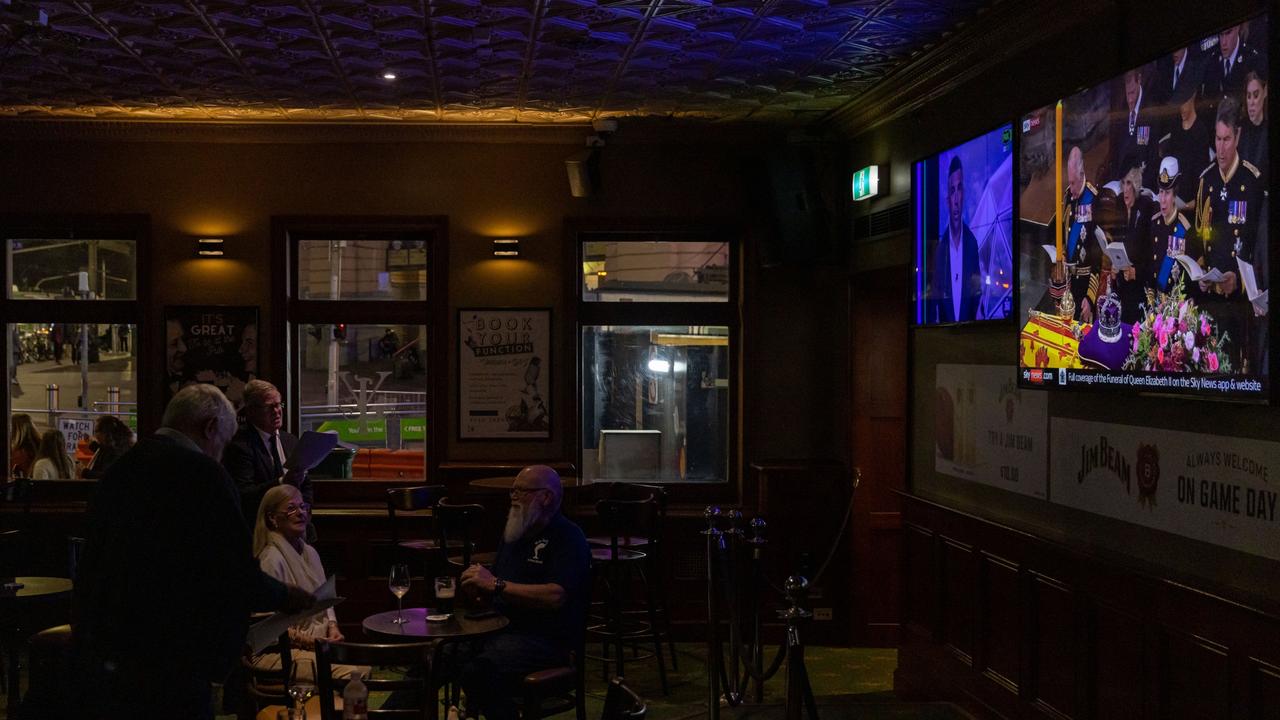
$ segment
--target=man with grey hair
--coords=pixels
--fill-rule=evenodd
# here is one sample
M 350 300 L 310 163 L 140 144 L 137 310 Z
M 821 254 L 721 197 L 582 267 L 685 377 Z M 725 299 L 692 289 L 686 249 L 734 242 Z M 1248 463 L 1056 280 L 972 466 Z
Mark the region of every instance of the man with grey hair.
M 216 387 L 199 383 L 179 390 L 166 408 L 161 427 L 153 436 L 141 440 L 106 471 L 88 507 L 86 543 L 75 580 L 74 631 L 77 667 L 85 700 L 79 710 L 93 706 L 95 717 L 118 718 L 146 716 L 161 708 L 174 717 L 212 718 L 210 683 L 224 680 L 242 655 L 249 614 L 256 610 L 303 609 L 313 603 L 311 594 L 262 574 L 253 557 L 234 485 L 218 461 L 235 428 L 235 410 Z
M 284 463 L 297 444 L 297 437 L 282 429 L 283 419 L 282 396 L 274 385 L 266 380 L 255 379 L 246 384 L 243 395 L 243 424 L 232 438 L 223 457 L 223 465 L 231 476 L 240 495 L 242 510 L 247 522 L 252 525 L 262 498 L 268 489 L 279 484 L 289 484 L 298 487 L 306 504 L 313 503 L 313 491 L 310 479 L 306 473 L 287 472 Z M 312 542 L 315 538 L 314 528 L 308 519 L 307 541 Z
M 589 595 L 588 577 L 590 553 L 583 531 L 560 512 L 562 491 L 559 475 L 551 467 L 536 465 L 524 468 L 515 478 L 503 540 L 491 571 L 476 563 L 461 574 L 463 593 L 488 603 L 511 620 L 504 632 L 488 637 L 468 650 L 459 650 L 447 658 L 447 673 L 455 677 L 467 693 L 469 711 L 478 709 L 489 720 L 515 719 L 516 712 L 512 697 L 518 692 L 520 680 L 530 672 L 569 664 L 569 655 L 584 632 L 585 610 Z

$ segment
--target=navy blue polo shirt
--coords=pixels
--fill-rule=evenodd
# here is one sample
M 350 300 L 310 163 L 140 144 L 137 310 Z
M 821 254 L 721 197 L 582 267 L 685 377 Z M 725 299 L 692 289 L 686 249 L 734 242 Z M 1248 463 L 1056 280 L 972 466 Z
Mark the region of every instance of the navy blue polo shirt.
M 546 610 L 515 606 L 501 598 L 495 606 L 510 619 L 509 631 L 546 638 L 568 651 L 574 649 L 578 638 L 584 631 L 585 606 L 589 595 L 589 577 L 590 551 L 584 534 L 578 526 L 558 512 L 541 531 L 533 532 L 513 543 L 500 545 L 493 570 L 495 576 L 508 582 L 524 584 L 542 584 L 553 583 L 561 586 L 566 591 L 566 602 L 557 610 Z

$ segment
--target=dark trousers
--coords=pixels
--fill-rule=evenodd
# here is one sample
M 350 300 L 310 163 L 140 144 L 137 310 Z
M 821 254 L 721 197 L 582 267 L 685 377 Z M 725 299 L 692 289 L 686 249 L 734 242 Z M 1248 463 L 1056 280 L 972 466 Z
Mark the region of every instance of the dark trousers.
M 459 684 L 466 694 L 468 713 L 474 715 L 477 710 L 488 720 L 514 720 L 517 716 L 516 700 L 521 690 L 521 680 L 530 672 L 567 665 L 569 660 L 568 652 L 555 643 L 540 637 L 515 633 L 502 633 L 479 641 L 455 644 L 442 650 L 442 677 Z

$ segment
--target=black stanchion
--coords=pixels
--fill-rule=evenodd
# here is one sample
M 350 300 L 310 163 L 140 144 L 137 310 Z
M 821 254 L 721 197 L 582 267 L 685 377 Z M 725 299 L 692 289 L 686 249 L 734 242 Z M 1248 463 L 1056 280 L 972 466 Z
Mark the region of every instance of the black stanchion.
M 812 614 L 800 606 L 807 594 L 808 579 L 798 576 L 788 577 L 784 592 L 790 606 L 777 612 L 787 625 L 786 641 L 779 648 L 768 668 L 764 667 L 764 652 L 760 613 L 763 589 L 766 585 L 763 563 L 767 524 L 763 518 L 757 517 L 749 521 L 750 537 L 745 530 L 741 511 L 708 506 L 703 514 L 708 526 L 702 533 L 707 537 L 707 573 L 708 643 L 707 647 L 708 703 L 708 720 L 719 720 L 721 702 L 735 708 L 746 700 L 749 683 L 754 683 L 754 701 L 763 702 L 763 685 L 779 671 L 785 660 L 787 665 L 786 684 L 787 706 L 807 704 L 811 720 L 817 720 L 816 708 L 805 668 L 797 624 Z M 749 564 L 744 585 L 742 563 L 745 556 Z M 730 647 L 726 657 L 724 645 L 726 633 Z

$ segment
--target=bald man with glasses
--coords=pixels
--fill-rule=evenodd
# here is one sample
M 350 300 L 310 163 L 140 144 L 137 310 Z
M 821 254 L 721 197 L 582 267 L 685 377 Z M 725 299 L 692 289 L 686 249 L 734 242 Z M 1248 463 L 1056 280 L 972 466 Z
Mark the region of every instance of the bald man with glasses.
M 476 563 L 461 574 L 463 592 L 503 613 L 511 620 L 507 629 L 468 648 L 460 647 L 446 657 L 447 673 L 454 676 L 466 691 L 469 714 L 482 713 L 489 720 L 503 720 L 517 716 L 513 700 L 522 678 L 530 672 L 569 664 L 569 652 L 576 648 L 582 635 L 589 590 L 588 579 L 590 552 L 583 531 L 561 513 L 562 491 L 559 475 L 550 467 L 539 465 L 524 468 L 517 476 L 511 491 L 511 503 L 501 543 L 492 571 Z

